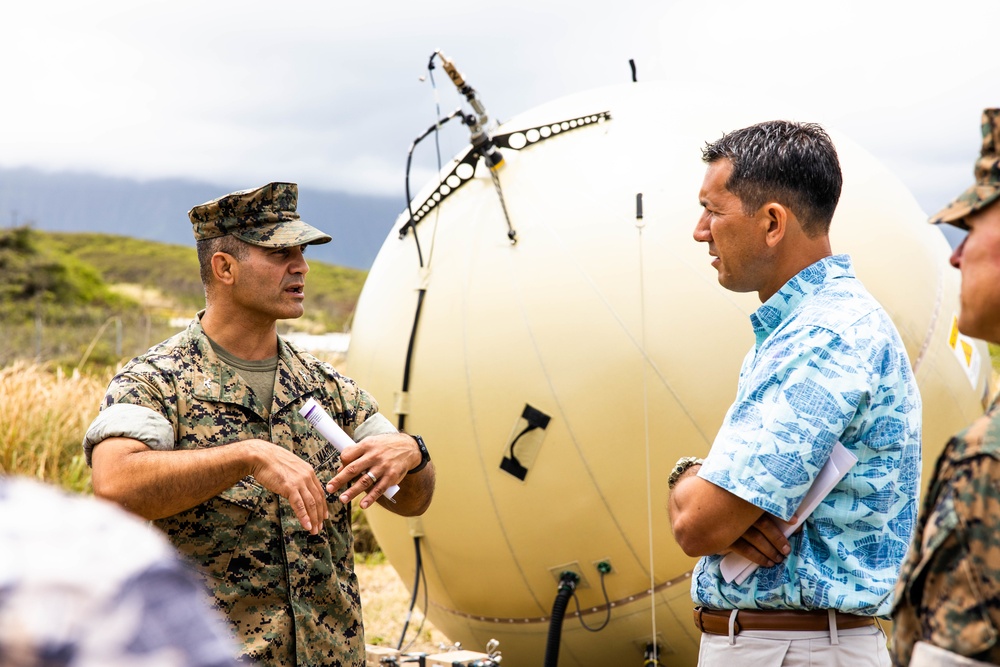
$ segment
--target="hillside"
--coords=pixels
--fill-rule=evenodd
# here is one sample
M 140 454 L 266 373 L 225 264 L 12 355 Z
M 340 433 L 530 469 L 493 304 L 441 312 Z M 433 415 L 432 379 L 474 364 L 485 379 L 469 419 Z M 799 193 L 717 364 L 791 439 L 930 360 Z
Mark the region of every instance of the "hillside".
M 30 359 L 74 367 L 90 364 L 104 367 L 139 353 L 178 330 L 177 319 L 187 320 L 205 305 L 195 248 L 121 236 L 95 233 L 50 233 L 22 227 L 0 231 L 0 335 L 6 344 L 0 348 L 0 367 L 19 359 Z M 278 324 L 282 331 L 298 330 L 316 333 L 345 330 L 367 272 L 336 266 L 311 258 L 305 317 Z
M 95 232 L 121 235 L 192 247 L 194 243 L 187 211 L 193 206 L 238 189 L 256 186 L 263 183 L 214 184 L 180 179 L 141 181 L 75 172 L 47 172 L 26 168 L 0 168 L 0 215 L 10 216 L 9 226 L 27 225 L 37 229 L 60 232 Z M 313 248 L 315 259 L 331 264 L 365 270 L 369 268 L 405 203 L 401 182 L 399 197 L 359 195 L 300 187 L 298 209 L 303 219 L 331 234 L 334 242 Z

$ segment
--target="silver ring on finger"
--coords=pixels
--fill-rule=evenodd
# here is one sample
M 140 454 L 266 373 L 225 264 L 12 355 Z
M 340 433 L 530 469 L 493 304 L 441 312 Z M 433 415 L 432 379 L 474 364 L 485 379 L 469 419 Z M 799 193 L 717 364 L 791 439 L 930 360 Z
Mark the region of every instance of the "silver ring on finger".
M 377 477 L 370 471 L 366 471 L 366 473 L 365 473 L 370 479 L 373 486 L 377 483 Z

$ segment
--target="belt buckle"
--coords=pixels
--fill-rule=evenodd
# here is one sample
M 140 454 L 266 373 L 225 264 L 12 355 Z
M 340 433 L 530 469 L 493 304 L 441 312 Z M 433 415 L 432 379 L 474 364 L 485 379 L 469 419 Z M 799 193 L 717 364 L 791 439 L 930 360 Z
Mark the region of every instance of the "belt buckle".
M 703 608 L 702 606 L 698 606 L 694 608 L 695 614 L 695 624 L 699 631 L 705 632 L 704 627 L 704 623 L 702 618 Z

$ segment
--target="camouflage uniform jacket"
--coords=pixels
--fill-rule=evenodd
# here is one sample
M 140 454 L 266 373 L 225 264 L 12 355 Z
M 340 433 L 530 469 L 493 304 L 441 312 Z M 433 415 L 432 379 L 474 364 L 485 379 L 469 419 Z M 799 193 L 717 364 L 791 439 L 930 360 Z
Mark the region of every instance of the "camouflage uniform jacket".
M 248 476 L 217 496 L 186 511 L 154 522 L 182 553 L 199 565 L 220 609 L 227 615 L 246 655 L 260 664 L 278 666 L 362 666 L 366 662 L 358 580 L 354 572 L 350 508 L 328 495 L 329 516 L 319 536 L 304 531 L 287 500 L 271 492 Z M 218 360 L 197 318 L 187 329 L 128 363 L 111 382 L 103 405 L 130 403 L 145 406 L 163 415 L 174 426 L 175 449 L 198 449 L 257 437 L 290 450 L 312 465 L 323 483 L 334 476 L 340 454 L 299 415 L 298 409 L 311 396 L 350 434 L 379 408 L 369 394 L 326 364 L 281 339 L 272 406 L 267 411 L 236 371 Z
M 921 639 L 957 654 L 994 664 L 1000 664 L 1000 507 L 1000 399 L 996 399 L 984 416 L 951 440 L 940 457 L 923 505 L 914 539 L 897 584 L 892 649 L 894 664 L 909 665 L 914 644 Z

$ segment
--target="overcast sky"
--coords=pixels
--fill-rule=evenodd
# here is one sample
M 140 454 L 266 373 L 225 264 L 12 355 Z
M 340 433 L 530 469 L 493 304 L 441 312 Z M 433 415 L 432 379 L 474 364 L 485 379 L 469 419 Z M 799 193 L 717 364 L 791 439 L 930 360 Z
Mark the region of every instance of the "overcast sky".
M 628 59 L 636 60 L 639 81 L 664 80 L 701 91 L 689 101 L 694 105 L 753 105 L 787 99 L 786 117 L 832 124 L 866 147 L 899 175 L 926 209 L 937 208 L 972 182 L 972 159 L 978 154 L 980 111 L 1000 104 L 1000 60 L 996 54 L 1000 1 L 794 0 L 619 0 L 575 3 L 532 0 L 497 2 L 386 0 L 291 0 L 281 3 L 252 0 L 34 0 L 4 3 L 0 44 L 0 165 L 79 170 L 143 179 L 174 177 L 208 180 L 221 186 L 250 187 L 274 180 L 293 180 L 308 188 L 401 196 L 407 147 L 435 118 L 435 93 L 429 80 L 420 81 L 432 51 L 442 49 L 477 90 L 492 118 L 502 121 L 556 97 L 631 80 Z M 463 101 L 440 68 L 434 71 L 442 113 L 450 112 Z M 420 185 L 435 163 L 432 143 L 418 149 L 414 179 Z M 468 140 L 468 131 L 456 124 L 446 132 L 445 160 Z

